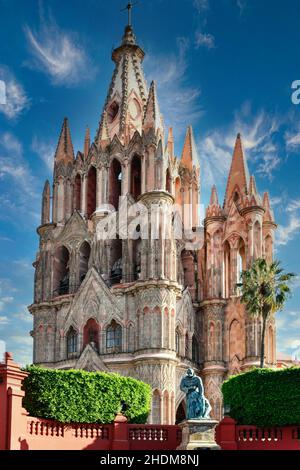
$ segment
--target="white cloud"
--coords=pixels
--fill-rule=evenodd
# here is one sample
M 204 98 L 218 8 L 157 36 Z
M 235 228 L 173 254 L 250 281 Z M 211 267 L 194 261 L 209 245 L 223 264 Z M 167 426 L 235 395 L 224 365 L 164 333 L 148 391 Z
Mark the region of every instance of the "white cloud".
M 237 0 L 237 6 L 239 10 L 241 16 L 242 15 L 245 11 L 247 7 L 247 0 Z
M 210 7 L 209 5 L 209 1 L 207 0 L 194 0 L 193 2 L 193 6 L 195 7 L 199 14 L 205 11 L 208 11 Z
M 9 320 L 7 316 L 0 316 L 0 326 L 3 325 L 7 324 L 9 321 Z
M 297 151 L 299 146 L 300 146 L 300 127 L 298 124 L 298 127 L 293 131 L 287 131 L 285 135 L 285 141 L 287 149 L 293 152 L 293 151 Z
M 45 164 L 50 171 L 54 170 L 53 169 L 54 162 L 55 144 L 45 142 L 40 140 L 35 136 L 34 135 L 32 142 L 31 148 L 40 158 Z
M 9 303 L 13 302 L 14 298 L 10 296 L 2 296 L 4 297 L 0 297 L 0 311 L 2 311 L 6 308 L 7 304 L 11 304 Z
M 260 176 L 272 179 L 273 173 L 278 167 L 281 162 L 278 149 L 275 138 L 279 125 L 278 120 L 274 117 L 269 115 L 263 110 L 253 115 L 250 106 L 247 102 L 235 115 L 234 119 L 231 124 L 224 128 L 214 130 L 209 133 L 198 141 L 199 152 L 202 165 L 202 180 L 205 186 L 210 186 L 213 184 L 224 184 L 227 179 L 237 133 L 240 132 L 242 135 L 243 146 L 247 159 L 256 165 L 256 171 Z
M 201 47 L 206 47 L 204 48 L 210 49 L 215 48 L 215 37 L 211 34 L 207 33 L 203 33 L 200 31 L 196 31 L 195 36 L 195 45 L 196 49 L 199 49 Z
M 95 74 L 95 68 L 80 42 L 74 33 L 64 31 L 58 27 L 53 17 L 51 15 L 48 19 L 42 18 L 41 23 L 41 27 L 38 32 L 34 31 L 28 26 L 25 27 L 25 32 L 32 56 L 32 60 L 28 65 L 47 74 L 50 76 L 53 84 L 58 85 L 72 86 L 81 82 L 86 79 L 94 78 Z
M 146 76 L 150 79 L 154 79 L 157 81 L 160 109 L 165 120 L 166 126 L 173 126 L 175 135 L 180 136 L 185 132 L 187 124 L 192 124 L 201 116 L 202 112 L 199 102 L 199 98 L 201 93 L 199 87 L 191 87 L 186 84 L 188 62 L 187 61 L 187 51 L 189 47 L 189 42 L 184 38 L 178 38 L 177 42 L 178 48 L 177 54 L 159 55 L 150 55 L 146 56 L 145 65 Z
M 23 148 L 21 142 L 11 132 L 5 132 L 0 137 L 0 179 L 9 178 L 13 179 L 17 183 L 19 188 L 20 188 L 31 197 L 35 195 L 32 188 L 33 184 L 33 177 L 29 168 L 23 158 Z
M 288 242 L 294 239 L 297 234 L 299 233 L 300 229 L 300 217 L 298 217 L 294 215 L 292 215 L 289 220 L 288 224 L 286 226 L 280 225 L 277 230 L 276 235 L 276 242 L 277 246 L 283 245 L 287 245 Z
M 32 337 L 28 334 L 26 336 L 18 335 L 14 335 L 9 338 L 10 341 L 16 343 L 14 344 L 19 344 L 27 346 L 32 346 L 33 342 L 33 341 Z
M 0 104 L 0 111 L 9 119 L 14 119 L 21 115 L 24 110 L 30 106 L 30 100 L 27 95 L 23 87 L 15 78 L 7 66 L 0 65 L 0 79 L 4 81 L 5 85 L 6 93 L 6 97 L 5 104 Z
M 0 341 L 0 361 L 1 363 L 4 359 L 4 354 L 6 350 L 6 345 L 5 341 L 1 340 Z
M 292 200 L 288 205 L 286 210 L 289 212 L 293 212 L 299 210 L 300 208 L 300 199 L 296 200 Z
M 31 325 L 33 321 L 33 317 L 32 316 L 25 305 L 23 305 L 20 311 L 16 313 L 13 313 L 12 316 L 22 322 L 31 323 Z

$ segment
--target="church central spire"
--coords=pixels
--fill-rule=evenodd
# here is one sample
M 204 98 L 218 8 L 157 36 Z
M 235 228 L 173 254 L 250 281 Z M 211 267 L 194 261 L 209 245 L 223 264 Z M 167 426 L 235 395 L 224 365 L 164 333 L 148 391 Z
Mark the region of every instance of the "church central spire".
M 120 46 L 113 50 L 112 55 L 112 59 L 115 64 L 115 68 L 99 125 L 95 141 L 97 146 L 101 146 L 102 137 L 104 128 L 107 135 L 111 141 L 116 135 L 123 144 L 132 137 L 135 131 L 142 133 L 143 118 L 148 96 L 148 87 L 143 73 L 142 64 L 145 54 L 143 50 L 138 46 L 134 32 L 130 20 L 125 30 Z M 134 6 L 130 3 L 129 5 Z

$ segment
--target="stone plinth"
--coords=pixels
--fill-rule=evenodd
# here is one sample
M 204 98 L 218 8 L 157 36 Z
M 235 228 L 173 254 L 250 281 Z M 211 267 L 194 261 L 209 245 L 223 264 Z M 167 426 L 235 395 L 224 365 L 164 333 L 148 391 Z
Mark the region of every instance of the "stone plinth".
M 220 448 L 215 441 L 215 428 L 218 423 L 218 421 L 210 419 L 196 419 L 192 420 L 185 420 L 178 425 L 182 428 L 182 441 L 180 445 L 176 450 L 191 450 L 202 449 L 219 450 Z

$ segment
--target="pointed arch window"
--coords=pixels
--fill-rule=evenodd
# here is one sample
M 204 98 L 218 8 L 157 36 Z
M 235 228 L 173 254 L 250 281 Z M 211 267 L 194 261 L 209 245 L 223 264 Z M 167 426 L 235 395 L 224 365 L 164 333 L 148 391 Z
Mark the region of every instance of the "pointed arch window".
M 73 327 L 70 327 L 70 328 L 67 334 L 67 355 L 68 357 L 72 357 L 77 351 L 78 341 L 78 335 L 76 331 Z
M 195 336 L 193 336 L 192 343 L 192 360 L 197 363 L 199 363 L 199 345 L 197 340 Z
M 84 346 L 88 344 L 92 344 L 96 349 L 98 349 L 99 339 L 99 326 L 97 322 L 92 318 L 90 319 L 89 319 L 84 328 Z
M 132 160 L 131 165 L 131 194 L 135 200 L 141 195 L 141 158 L 137 155 L 135 155 Z
M 188 333 L 186 333 L 185 340 L 185 356 L 188 357 L 189 357 L 189 338 Z
M 119 198 L 121 197 L 122 189 L 122 177 L 123 179 L 122 169 L 121 165 L 118 159 L 114 158 L 114 159 L 111 164 L 110 169 L 110 177 L 109 181 L 110 189 L 109 202 L 117 211 L 119 208 Z
M 176 352 L 179 356 L 180 354 L 180 343 L 181 337 L 179 329 L 177 327 L 175 334 L 175 344 Z
M 69 274 L 69 265 L 70 257 L 68 249 L 64 246 L 62 246 L 57 248 L 54 255 L 53 272 L 53 277 L 54 295 L 57 296 L 68 294 L 70 289 L 69 282 L 70 275 Z
M 96 208 L 96 201 L 97 179 L 97 174 L 95 166 L 91 166 L 88 173 L 87 184 L 87 214 L 88 218 L 91 218 L 92 214 L 95 212 Z
M 79 174 L 77 174 L 75 179 L 74 188 L 74 209 L 80 211 L 81 209 L 81 175 Z
M 108 326 L 106 334 L 106 347 L 108 352 L 120 352 L 122 348 L 122 330 L 121 325 L 120 325 L 116 322 L 113 320 L 109 326 Z
M 88 242 L 85 241 L 81 246 L 79 252 L 79 283 L 81 284 L 83 281 L 86 275 L 88 270 L 91 248 Z

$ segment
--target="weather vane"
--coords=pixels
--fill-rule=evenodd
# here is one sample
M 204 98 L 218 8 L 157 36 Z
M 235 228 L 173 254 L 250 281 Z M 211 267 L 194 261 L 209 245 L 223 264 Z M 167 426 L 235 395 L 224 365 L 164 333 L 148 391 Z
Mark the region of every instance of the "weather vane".
M 128 26 L 132 26 L 132 11 L 133 7 L 139 3 L 139 2 L 132 3 L 131 1 L 130 1 L 125 8 L 120 11 L 123 11 L 128 10 Z

